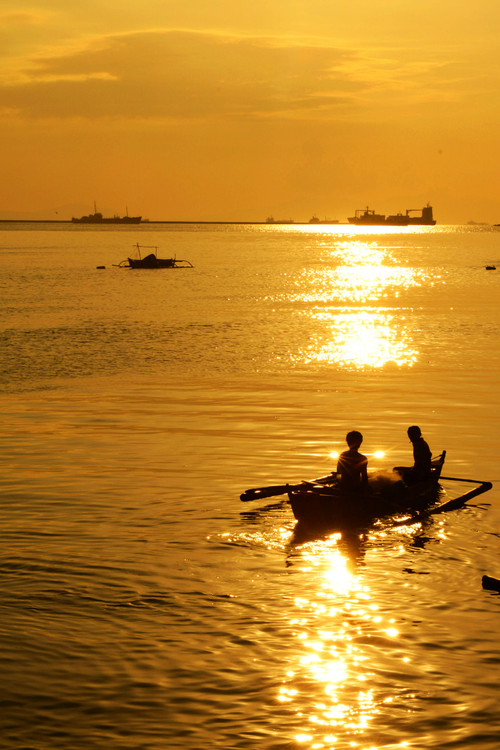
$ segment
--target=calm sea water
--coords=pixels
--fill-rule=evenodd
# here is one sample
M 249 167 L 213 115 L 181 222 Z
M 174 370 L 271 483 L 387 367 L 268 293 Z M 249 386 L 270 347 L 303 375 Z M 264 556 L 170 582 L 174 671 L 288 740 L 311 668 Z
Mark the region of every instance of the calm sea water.
M 499 481 L 500 271 L 485 271 L 485 265 L 500 265 L 500 232 L 494 227 L 445 227 L 362 231 L 352 227 L 185 225 L 92 228 L 67 225 L 0 225 L 1 350 L 0 507 L 0 747 L 28 750 L 163 750 L 167 748 L 365 749 L 497 748 L 500 729 L 498 686 L 500 597 L 481 588 L 483 573 L 500 577 L 500 515 L 498 485 L 462 510 L 433 517 L 424 526 L 376 528 L 363 538 L 334 534 L 305 539 L 296 535 L 292 513 L 282 497 L 242 504 L 238 495 L 247 488 L 321 476 L 336 465 L 330 453 L 343 448 L 346 431 L 360 428 L 371 469 L 410 461 L 407 425 L 419 423 L 435 454 L 447 449 L 445 476 Z M 115 267 L 138 243 L 158 246 L 160 256 L 190 259 L 194 270 L 132 271 Z M 459 482 L 442 482 L 448 498 L 469 488 Z

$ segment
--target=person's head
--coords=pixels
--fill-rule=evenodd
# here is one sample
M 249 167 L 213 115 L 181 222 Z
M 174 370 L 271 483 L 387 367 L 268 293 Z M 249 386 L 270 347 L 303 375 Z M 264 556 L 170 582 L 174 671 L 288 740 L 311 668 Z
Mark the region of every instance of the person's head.
M 362 445 L 363 438 L 362 434 L 358 431 L 350 431 L 346 436 L 346 441 L 349 448 L 358 448 Z
M 421 437 L 421 431 L 419 427 L 415 425 L 408 427 L 407 433 L 409 438 L 411 442 L 415 442 L 417 440 Z

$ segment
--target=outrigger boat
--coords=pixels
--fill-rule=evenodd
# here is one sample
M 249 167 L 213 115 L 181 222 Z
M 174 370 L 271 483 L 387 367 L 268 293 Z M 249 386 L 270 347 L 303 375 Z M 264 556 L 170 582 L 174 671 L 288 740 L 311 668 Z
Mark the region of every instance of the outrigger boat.
M 162 259 L 157 257 L 158 250 L 157 246 L 140 246 L 138 242 L 135 246 L 139 258 L 133 258 L 129 257 L 125 260 L 120 262 L 119 267 L 138 269 L 182 268 L 193 268 L 193 265 L 187 260 L 182 260 L 174 258 L 170 258 Z M 141 257 L 141 250 L 145 249 L 153 251 L 149 253 L 144 257 Z
M 358 496 L 348 495 L 341 490 L 335 472 L 315 480 L 246 490 L 239 498 L 246 501 L 286 494 L 296 520 L 304 527 L 325 528 L 334 530 L 367 528 L 381 518 L 394 517 L 406 518 L 402 523 L 421 520 L 427 516 L 463 507 L 468 500 L 491 489 L 492 483 L 441 476 L 446 454 L 444 450 L 431 464 L 431 474 L 427 479 L 410 485 L 406 484 L 402 478 L 392 477 L 386 472 L 375 472 L 369 475 L 369 492 Z M 437 503 L 444 491 L 439 480 L 470 483 L 477 485 L 474 489 L 442 504 Z

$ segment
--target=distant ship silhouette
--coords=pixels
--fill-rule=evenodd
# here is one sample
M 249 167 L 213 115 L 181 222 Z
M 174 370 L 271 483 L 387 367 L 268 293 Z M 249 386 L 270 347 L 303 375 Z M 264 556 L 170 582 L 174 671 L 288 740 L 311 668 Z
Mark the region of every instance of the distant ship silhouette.
M 107 218 L 103 217 L 102 213 L 98 212 L 97 213 L 96 204 L 94 201 L 94 213 L 79 218 L 73 217 L 72 220 L 73 223 L 98 224 L 137 224 L 141 222 L 143 216 L 132 217 L 128 216 L 128 208 L 126 216 L 123 217 L 115 216 L 111 218 Z
M 348 218 L 349 223 L 359 225 L 391 225 L 396 226 L 419 225 L 435 225 L 436 221 L 433 217 L 433 208 L 428 204 L 421 209 L 407 209 L 405 214 L 399 213 L 395 215 L 387 216 L 375 213 L 375 211 L 368 208 L 364 209 L 359 209 L 355 211 L 355 216 Z M 409 215 L 417 211 L 421 212 L 420 215 L 414 216 Z

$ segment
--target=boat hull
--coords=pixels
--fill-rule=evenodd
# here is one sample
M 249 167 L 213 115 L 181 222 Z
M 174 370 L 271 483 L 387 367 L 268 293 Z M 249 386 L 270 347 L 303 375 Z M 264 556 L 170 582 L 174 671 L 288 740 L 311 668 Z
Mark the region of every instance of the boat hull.
M 339 529 L 369 526 L 378 519 L 393 515 L 424 510 L 437 501 L 441 490 L 438 483 L 430 482 L 424 486 L 420 486 L 418 490 L 401 485 L 401 491 L 387 494 L 379 493 L 355 496 L 349 496 L 332 486 L 331 491 L 306 488 L 289 492 L 289 499 L 295 519 L 303 524 Z
M 129 268 L 140 269 L 172 268 L 176 267 L 175 259 L 160 259 L 153 255 L 154 256 L 149 256 L 143 259 L 138 259 L 128 258 Z
M 323 485 L 305 482 L 290 488 L 288 496 L 294 517 L 303 525 L 335 529 L 368 527 L 378 519 L 388 516 L 416 512 L 427 509 L 438 500 L 441 490 L 439 481 L 446 453 L 434 461 L 429 478 L 408 486 L 402 479 L 391 481 L 384 472 L 370 475 L 368 492 L 361 494 L 348 494 L 342 491 L 338 484 Z

